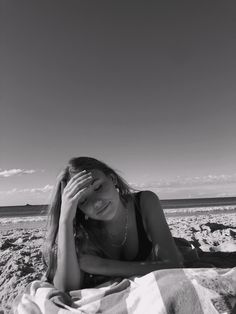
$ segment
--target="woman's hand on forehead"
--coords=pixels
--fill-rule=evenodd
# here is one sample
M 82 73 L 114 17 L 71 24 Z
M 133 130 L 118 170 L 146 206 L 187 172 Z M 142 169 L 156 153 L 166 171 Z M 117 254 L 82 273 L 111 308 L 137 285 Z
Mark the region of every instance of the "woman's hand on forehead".
M 90 185 L 93 179 L 91 173 L 92 172 L 82 171 L 73 176 L 68 182 L 67 185 L 63 186 L 62 189 L 62 197 L 61 216 L 63 221 L 67 221 L 72 222 L 75 216 L 78 202 L 80 199 L 84 197 L 84 194 L 87 189 Z

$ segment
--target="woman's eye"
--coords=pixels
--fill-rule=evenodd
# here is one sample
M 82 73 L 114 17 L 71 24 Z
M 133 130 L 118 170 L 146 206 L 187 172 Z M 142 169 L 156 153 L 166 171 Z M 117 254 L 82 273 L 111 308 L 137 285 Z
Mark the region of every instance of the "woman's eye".
M 85 204 L 87 200 L 88 199 L 85 199 L 79 203 L 81 206 Z
M 97 191 L 101 190 L 102 186 L 103 185 L 99 185 L 98 187 L 93 190 L 96 191 Z

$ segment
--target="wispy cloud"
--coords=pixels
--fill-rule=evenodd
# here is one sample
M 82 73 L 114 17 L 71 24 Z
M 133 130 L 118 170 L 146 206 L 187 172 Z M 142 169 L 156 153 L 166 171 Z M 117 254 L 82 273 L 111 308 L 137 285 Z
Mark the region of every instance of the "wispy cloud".
M 4 170 L 0 169 L 0 177 L 4 177 L 5 178 L 14 176 L 25 175 L 32 174 L 36 172 L 35 170 L 31 169 L 30 170 L 24 169 L 12 169 Z
M 50 192 L 53 188 L 53 186 L 49 185 L 45 185 L 45 186 L 40 188 L 36 188 L 24 189 L 20 190 L 20 192 L 27 193 L 27 192 L 32 193 L 45 193 Z
M 36 188 L 32 188 L 18 189 L 14 188 L 10 190 L 4 191 L 0 191 L 0 194 L 8 195 L 18 193 L 33 193 L 40 194 L 44 193 L 51 192 L 53 188 L 54 187 L 50 185 L 46 185 L 43 187 Z
M 177 188 L 192 187 L 216 185 L 229 184 L 236 183 L 236 174 L 228 175 L 212 175 L 210 174 L 205 176 L 185 177 L 181 177 L 179 176 L 173 179 L 168 181 L 164 180 L 149 181 L 138 184 L 134 183 L 130 183 L 131 186 L 135 188 L 142 189 L 161 188 L 159 189 L 166 188 L 164 189 L 173 188 Z
M 195 177 L 177 177 L 172 180 L 168 181 L 163 180 L 151 181 L 147 181 L 139 184 L 135 183 L 129 183 L 134 188 L 142 190 L 151 190 L 157 193 L 160 198 L 188 198 L 211 197 L 217 197 L 236 196 L 236 190 L 235 188 L 236 184 L 236 173 L 231 175 L 210 175 Z
M 227 184 L 236 183 L 236 174 L 228 175 L 223 174 L 219 175 L 215 175 L 209 174 L 210 175 L 202 176 L 197 176 L 190 178 L 184 178 L 178 177 L 176 181 L 175 179 L 170 185 L 178 185 L 187 186 L 192 185 L 190 186 L 205 185 L 210 185 Z

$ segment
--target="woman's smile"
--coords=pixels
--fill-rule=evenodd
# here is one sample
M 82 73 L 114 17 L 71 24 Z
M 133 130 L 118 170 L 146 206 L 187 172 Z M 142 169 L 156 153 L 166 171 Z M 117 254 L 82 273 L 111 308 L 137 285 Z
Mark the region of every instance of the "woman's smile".
M 107 203 L 107 204 L 99 209 L 96 214 L 99 215 L 104 213 L 107 208 L 110 204 L 110 202 Z

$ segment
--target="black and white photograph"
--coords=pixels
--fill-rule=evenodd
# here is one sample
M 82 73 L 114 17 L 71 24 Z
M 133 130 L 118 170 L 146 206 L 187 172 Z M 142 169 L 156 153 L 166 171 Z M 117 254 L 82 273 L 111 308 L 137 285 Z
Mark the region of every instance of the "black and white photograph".
M 163 0 L 157 1 L 129 0 L 0 0 L 0 281 L 0 314 L 99 314 L 236 314 L 236 3 L 229 0 Z

